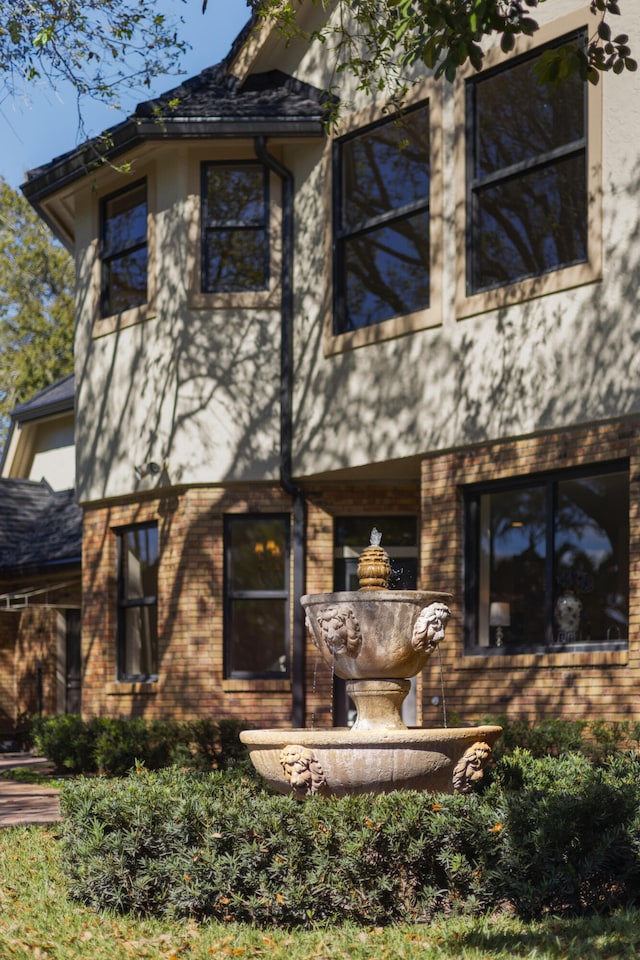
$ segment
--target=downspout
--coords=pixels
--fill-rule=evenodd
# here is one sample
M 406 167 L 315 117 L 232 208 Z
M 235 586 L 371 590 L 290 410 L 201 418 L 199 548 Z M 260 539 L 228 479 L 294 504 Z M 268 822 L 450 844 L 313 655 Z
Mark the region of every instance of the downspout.
M 267 151 L 265 137 L 259 136 L 254 139 L 255 155 L 266 167 L 280 178 L 282 186 L 282 247 L 281 270 L 281 339 L 280 362 L 280 485 L 293 499 L 293 632 L 292 655 L 292 723 L 294 727 L 303 727 L 305 723 L 305 653 L 306 645 L 304 613 L 300 600 L 305 591 L 306 542 L 306 505 L 302 490 L 292 480 L 293 411 L 293 256 L 293 173 Z

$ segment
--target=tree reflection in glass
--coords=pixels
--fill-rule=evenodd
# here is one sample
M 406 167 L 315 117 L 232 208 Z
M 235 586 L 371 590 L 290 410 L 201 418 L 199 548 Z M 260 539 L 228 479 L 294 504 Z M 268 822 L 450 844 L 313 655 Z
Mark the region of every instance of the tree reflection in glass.
M 268 179 L 266 169 L 255 161 L 237 164 L 203 163 L 202 183 L 202 292 L 234 292 L 266 289 L 269 278 L 268 206 Z
M 469 142 L 469 285 L 470 293 L 514 282 L 587 260 L 587 215 L 588 211 L 586 114 L 587 84 L 575 73 L 556 86 L 539 82 L 535 70 L 540 53 L 467 82 L 468 108 L 472 133 Z
M 398 316 L 407 315 L 429 307 L 430 264 L 429 219 L 430 164 L 429 157 L 429 107 L 424 105 L 398 118 L 393 118 L 339 142 L 336 149 L 336 172 L 340 184 L 336 220 L 337 224 L 335 256 L 336 284 L 336 332 L 358 329 Z
M 126 190 L 105 199 L 102 206 L 102 293 L 101 310 L 102 316 L 108 316 L 145 303 L 147 299 L 147 279 L 148 267 L 147 244 L 147 210 L 146 183 L 142 182 Z

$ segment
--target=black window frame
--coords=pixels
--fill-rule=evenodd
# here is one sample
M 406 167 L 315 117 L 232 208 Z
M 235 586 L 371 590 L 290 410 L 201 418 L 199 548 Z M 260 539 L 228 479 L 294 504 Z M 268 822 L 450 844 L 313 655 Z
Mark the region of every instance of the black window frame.
M 344 248 L 348 241 L 418 214 L 426 213 L 428 222 L 427 249 L 429 253 L 429 270 L 428 301 L 420 310 L 428 310 L 432 305 L 431 218 L 432 161 L 431 101 L 428 97 L 403 112 L 385 116 L 372 123 L 356 129 L 335 140 L 332 149 L 332 182 L 333 236 L 332 240 L 333 334 L 338 336 L 386 323 L 406 314 L 395 314 L 387 318 L 357 326 L 348 325 L 345 293 L 346 287 L 346 276 Z M 424 109 L 428 110 L 429 152 L 426 161 L 429 171 L 429 186 L 427 194 L 419 199 L 365 219 L 352 228 L 343 227 L 343 149 L 344 145 L 390 123 L 402 122 L 412 114 Z
M 147 521 L 120 527 L 114 531 L 117 538 L 117 638 L 116 646 L 117 676 L 118 682 L 157 682 L 159 658 L 157 618 L 158 608 L 158 572 L 160 557 L 160 543 L 159 530 L 157 521 Z M 124 559 L 124 544 L 126 536 L 133 531 L 155 528 L 157 536 L 157 549 L 156 592 L 142 597 L 128 598 L 125 584 L 126 570 Z M 127 640 L 126 617 L 127 610 L 138 607 L 155 607 L 155 634 L 152 638 L 156 670 L 145 674 L 129 674 L 126 669 L 128 644 Z
M 477 145 L 477 126 L 475 116 L 475 92 L 479 83 L 501 73 L 505 73 L 527 61 L 536 60 L 548 50 L 570 44 L 581 44 L 586 46 L 588 32 L 584 26 L 575 30 L 475 75 L 465 80 L 465 169 L 466 193 L 465 200 L 466 220 L 465 231 L 466 265 L 465 290 L 468 297 L 480 295 L 558 272 L 589 261 L 589 125 L 588 121 L 589 83 L 584 80 L 583 111 L 583 136 L 548 152 L 536 155 L 480 177 L 474 176 Z M 585 230 L 586 244 L 584 257 L 555 265 L 543 271 L 522 274 L 507 280 L 475 285 L 476 263 L 476 253 L 481 245 L 479 241 L 478 212 L 478 197 L 483 188 L 512 181 L 532 172 L 541 170 L 555 163 L 581 154 L 583 155 L 585 188 Z M 549 83 L 550 92 L 556 89 Z
M 268 289 L 271 281 L 270 197 L 270 174 L 265 164 L 255 158 L 242 160 L 226 160 L 202 161 L 200 167 L 201 226 L 200 233 L 200 290 L 202 294 L 228 295 L 263 292 Z M 208 287 L 207 282 L 208 271 L 207 236 L 209 232 L 230 231 L 264 232 L 265 240 L 263 258 L 264 282 L 260 287 L 247 284 L 232 288 L 218 288 L 214 286 Z M 263 215 L 260 220 L 245 220 L 241 218 L 221 220 L 209 216 L 208 189 L 208 170 L 213 167 L 242 168 L 253 167 L 262 171 L 263 187 L 262 195 Z
M 506 478 L 469 485 L 462 490 L 464 526 L 463 568 L 464 622 L 464 656 L 491 656 L 596 652 L 628 650 L 629 637 L 595 641 L 580 641 L 573 643 L 561 643 L 554 640 L 553 631 L 555 580 L 554 520 L 557 488 L 563 481 L 624 472 L 629 478 L 630 462 L 627 458 Z M 478 642 L 479 631 L 480 529 L 480 500 L 483 495 L 533 487 L 545 487 L 545 524 L 547 548 L 545 558 L 544 614 L 545 640 L 541 644 L 504 643 L 501 647 L 481 646 Z M 627 570 L 627 599 L 630 600 L 630 571 Z M 626 533 L 630 536 L 630 516 Z
M 223 520 L 224 545 L 224 679 L 255 680 L 282 680 L 286 681 L 291 680 L 291 515 L 284 512 L 225 513 Z M 283 524 L 285 548 L 283 560 L 284 568 L 284 587 L 280 590 L 232 590 L 230 586 L 232 580 L 231 527 L 234 522 L 243 520 L 281 520 Z M 283 635 L 284 644 L 285 670 L 242 670 L 234 668 L 232 645 L 233 605 L 235 600 L 270 600 L 284 601 L 284 612 Z
M 148 179 L 144 177 L 134 183 L 102 197 L 100 203 L 100 264 L 101 268 L 100 289 L 100 318 L 105 318 L 122 313 L 127 310 L 141 307 L 148 303 L 149 292 L 148 263 L 149 238 L 148 233 Z M 108 218 L 106 212 L 109 203 L 128 193 L 139 189 L 144 186 L 145 204 L 145 232 L 144 239 L 129 243 L 115 244 L 109 247 L 105 237 Z M 112 310 L 111 305 L 111 264 L 118 259 L 137 252 L 142 249 L 146 249 L 147 253 L 145 294 L 143 299 L 130 304 L 118 310 Z

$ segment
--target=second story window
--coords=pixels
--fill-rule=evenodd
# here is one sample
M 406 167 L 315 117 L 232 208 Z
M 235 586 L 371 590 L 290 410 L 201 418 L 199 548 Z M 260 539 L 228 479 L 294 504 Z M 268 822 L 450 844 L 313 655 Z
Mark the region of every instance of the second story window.
M 144 304 L 147 300 L 148 251 L 147 240 L 147 196 L 146 181 L 140 181 L 132 186 L 104 198 L 101 207 L 101 317 L 107 317 Z
M 536 68 L 543 53 L 536 51 L 467 80 L 467 295 L 471 295 L 587 261 L 588 210 L 587 83 L 574 73 L 556 86 L 538 81 Z M 580 33 L 561 38 L 556 44 L 580 41 Z
M 269 284 L 269 174 L 262 164 L 253 161 L 235 162 L 209 162 L 202 164 L 201 195 L 202 226 L 201 239 L 201 284 L 203 293 L 230 293 L 265 290 Z
M 391 118 L 339 140 L 334 153 L 334 333 L 341 334 L 427 309 L 430 304 L 430 187 L 429 106 L 424 104 L 396 118 Z
M 158 549 L 158 529 L 155 523 L 137 524 L 118 533 L 118 679 L 130 681 L 155 679 L 158 671 L 157 626 L 157 591 L 159 554 Z

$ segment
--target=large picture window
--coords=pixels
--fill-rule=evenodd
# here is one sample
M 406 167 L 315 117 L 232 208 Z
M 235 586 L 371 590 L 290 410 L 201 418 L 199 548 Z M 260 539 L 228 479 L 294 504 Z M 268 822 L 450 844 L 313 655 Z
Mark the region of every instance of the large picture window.
M 537 50 L 466 81 L 467 163 L 467 295 L 475 294 L 587 261 L 588 225 L 587 82 L 574 73 L 557 85 L 539 82 L 535 71 L 543 52 Z M 580 32 L 558 39 L 554 45 L 585 41 Z
M 118 532 L 118 680 L 147 680 L 156 678 L 158 669 L 157 617 L 158 547 L 158 529 L 155 523 L 133 526 Z
M 201 202 L 202 226 L 202 246 L 201 286 L 203 293 L 229 293 L 265 290 L 269 285 L 269 178 L 267 169 L 259 162 L 246 161 L 237 163 L 211 162 L 202 163 Z
M 341 334 L 428 309 L 430 305 L 430 157 L 429 105 L 424 104 L 397 117 L 386 120 L 342 138 L 334 146 L 334 334 Z
M 469 646 L 514 652 L 547 649 L 592 649 L 596 647 L 625 645 L 628 637 L 629 568 L 629 477 L 626 465 L 608 466 L 509 483 L 500 483 L 468 493 L 467 500 L 466 615 Z
M 147 229 L 147 194 L 146 181 L 141 181 L 133 186 L 104 198 L 101 205 L 101 317 L 107 317 L 141 305 L 147 302 L 148 259 Z
M 226 580 L 225 585 L 226 604 L 225 615 L 225 673 L 228 678 L 287 678 L 289 673 L 289 515 L 265 515 L 228 515 L 225 519 Z

